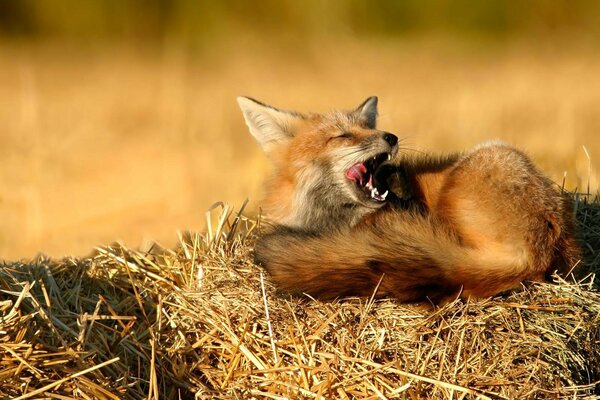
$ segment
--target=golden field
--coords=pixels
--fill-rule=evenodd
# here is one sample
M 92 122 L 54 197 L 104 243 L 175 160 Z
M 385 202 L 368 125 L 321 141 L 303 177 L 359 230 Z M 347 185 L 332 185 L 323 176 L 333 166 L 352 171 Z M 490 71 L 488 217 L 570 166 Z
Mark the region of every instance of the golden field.
M 527 151 L 554 180 L 561 184 L 566 173 L 566 189 L 597 192 L 600 148 L 600 52 L 568 41 L 540 47 L 533 43 L 519 43 L 470 46 L 425 39 L 406 41 L 322 40 L 295 48 L 243 37 L 225 42 L 211 50 L 195 51 L 179 42 L 156 47 L 132 46 L 84 48 L 62 44 L 2 43 L 0 56 L 0 259 L 29 258 L 40 252 L 55 256 L 88 254 L 94 246 L 120 240 L 133 247 L 155 240 L 169 247 L 176 241 L 178 230 L 203 230 L 206 210 L 217 200 L 239 206 L 246 197 L 255 211 L 260 206 L 260 183 L 268 172 L 267 162 L 245 128 L 234 97 L 246 94 L 276 106 L 303 111 L 325 111 L 332 108 L 351 108 L 370 95 L 380 96 L 380 127 L 406 138 L 407 150 L 458 151 L 489 139 L 503 139 Z

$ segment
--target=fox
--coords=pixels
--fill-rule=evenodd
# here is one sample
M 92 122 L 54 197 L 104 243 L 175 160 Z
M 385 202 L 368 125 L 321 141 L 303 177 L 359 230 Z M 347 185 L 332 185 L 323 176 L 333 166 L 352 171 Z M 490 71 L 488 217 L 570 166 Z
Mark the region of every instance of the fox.
M 517 288 L 525 281 L 548 281 L 554 272 L 568 274 L 580 262 L 580 249 L 576 238 L 573 208 L 567 195 L 540 170 L 524 152 L 506 143 L 495 141 L 483 143 L 463 152 L 441 155 L 403 151 L 398 135 L 377 129 L 378 98 L 372 95 L 354 109 L 321 113 L 304 113 L 279 109 L 248 97 L 237 97 L 247 128 L 271 161 L 272 174 L 265 184 L 264 212 L 272 226 L 258 238 L 254 247 L 255 261 L 266 269 L 278 290 L 283 293 L 327 300 L 352 296 L 392 297 L 402 302 L 421 302 L 442 303 L 454 298 L 486 298 Z

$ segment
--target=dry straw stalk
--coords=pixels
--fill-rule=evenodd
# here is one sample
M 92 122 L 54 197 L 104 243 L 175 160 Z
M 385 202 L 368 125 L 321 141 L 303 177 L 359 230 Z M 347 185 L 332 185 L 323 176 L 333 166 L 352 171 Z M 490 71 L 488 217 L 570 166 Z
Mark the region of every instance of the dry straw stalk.
M 185 233 L 173 251 L 155 246 L 145 252 L 116 245 L 100 248 L 91 256 L 81 259 L 50 260 L 42 256 L 30 262 L 4 263 L 0 269 L 0 398 L 98 399 L 259 398 L 369 399 L 466 398 L 497 399 L 600 398 L 600 297 L 593 285 L 600 258 L 600 205 L 596 202 L 578 204 L 578 218 L 589 274 L 551 284 L 528 285 L 520 291 L 502 297 L 473 301 L 457 301 L 434 310 L 423 306 L 398 304 L 392 300 L 352 299 L 328 302 L 280 297 L 252 261 L 251 248 L 258 223 L 222 205 L 214 227 L 206 234 Z

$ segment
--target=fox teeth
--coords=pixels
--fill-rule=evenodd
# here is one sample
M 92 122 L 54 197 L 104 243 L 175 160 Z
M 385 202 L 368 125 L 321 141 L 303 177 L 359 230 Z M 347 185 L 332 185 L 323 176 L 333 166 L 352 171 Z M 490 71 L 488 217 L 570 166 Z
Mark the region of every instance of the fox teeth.
M 381 199 L 381 195 L 379 193 L 378 189 L 375 187 L 371 189 L 371 197 L 378 200 Z
M 380 196 L 384 201 L 389 193 L 389 190 L 387 190 L 382 194 Z
M 389 152 L 387 155 L 387 159 L 388 161 L 391 160 L 391 155 Z

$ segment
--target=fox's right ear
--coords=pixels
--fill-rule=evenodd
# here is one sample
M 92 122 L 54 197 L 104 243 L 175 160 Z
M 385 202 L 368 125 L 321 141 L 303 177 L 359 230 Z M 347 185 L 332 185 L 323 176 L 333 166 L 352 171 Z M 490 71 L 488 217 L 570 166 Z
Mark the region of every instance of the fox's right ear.
M 268 153 L 274 145 L 288 140 L 293 137 L 292 129 L 295 122 L 302 117 L 291 112 L 280 110 L 262 103 L 250 98 L 239 96 L 237 101 L 241 109 L 247 125 L 251 133 L 262 147 L 264 151 Z
M 354 112 L 355 112 L 366 126 L 367 128 L 371 129 L 375 129 L 376 127 L 378 111 L 377 107 L 378 103 L 378 98 L 375 96 L 371 96 L 358 106 Z

